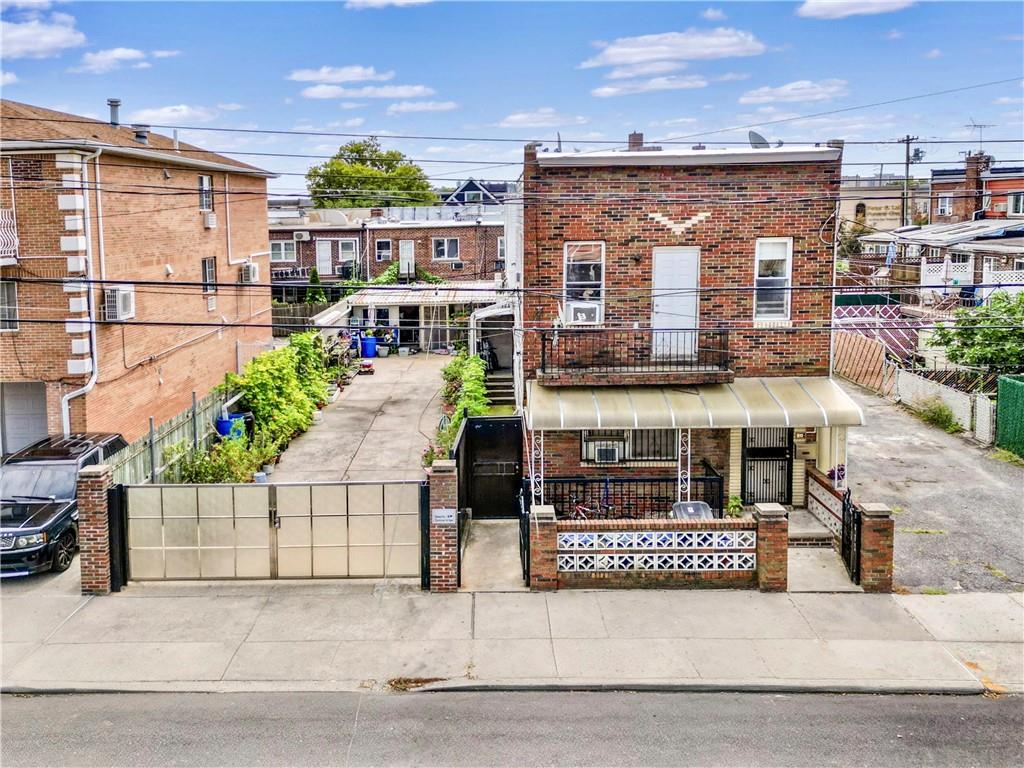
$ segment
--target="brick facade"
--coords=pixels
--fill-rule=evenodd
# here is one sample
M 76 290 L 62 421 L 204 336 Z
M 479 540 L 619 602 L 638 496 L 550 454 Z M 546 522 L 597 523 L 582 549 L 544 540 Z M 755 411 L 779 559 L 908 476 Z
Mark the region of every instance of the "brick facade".
M 757 523 L 757 578 L 760 591 L 769 592 L 786 592 L 788 584 L 788 521 L 785 508 L 778 504 L 756 504 L 754 518 Z
M 883 504 L 867 503 L 861 505 L 860 578 L 860 584 L 865 592 L 876 592 L 889 593 L 893 591 L 894 523 L 889 507 Z
M 429 555 L 430 583 L 430 592 L 453 592 L 458 590 L 458 527 L 457 522 L 453 524 L 438 524 L 433 521 L 433 509 L 458 509 L 456 463 L 451 460 L 438 460 L 427 470 L 428 478 L 431 515 L 429 535 L 430 551 Z
M 80 552 L 81 589 L 82 595 L 105 595 L 111 592 L 111 573 L 108 504 L 108 490 L 112 481 L 112 469 L 105 464 L 83 468 L 79 474 L 77 486 L 77 498 L 79 518 L 78 540 Z

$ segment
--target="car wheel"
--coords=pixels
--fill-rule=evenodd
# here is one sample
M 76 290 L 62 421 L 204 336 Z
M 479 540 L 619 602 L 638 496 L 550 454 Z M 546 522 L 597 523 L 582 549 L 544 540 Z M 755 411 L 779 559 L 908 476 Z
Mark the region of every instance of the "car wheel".
M 60 573 L 66 571 L 71 565 L 75 555 L 76 541 L 74 533 L 69 529 L 60 536 L 55 545 L 53 555 L 51 570 L 56 573 Z

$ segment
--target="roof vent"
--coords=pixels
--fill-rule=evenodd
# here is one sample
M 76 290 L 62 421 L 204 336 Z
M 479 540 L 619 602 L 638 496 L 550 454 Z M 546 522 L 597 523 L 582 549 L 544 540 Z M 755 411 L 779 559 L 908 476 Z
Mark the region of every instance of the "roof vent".
M 115 127 L 119 125 L 119 108 L 121 104 L 121 100 L 117 98 L 109 98 L 107 101 L 110 116 L 109 119 L 110 124 Z
M 149 143 L 149 125 L 133 124 L 132 128 L 134 131 L 134 138 L 138 143 L 145 144 Z

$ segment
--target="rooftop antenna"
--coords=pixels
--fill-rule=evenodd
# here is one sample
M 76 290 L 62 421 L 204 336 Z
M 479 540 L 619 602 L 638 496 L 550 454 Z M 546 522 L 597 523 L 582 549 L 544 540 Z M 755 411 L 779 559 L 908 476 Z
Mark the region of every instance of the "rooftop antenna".
M 985 128 L 996 127 L 996 124 L 984 124 L 978 123 L 971 118 L 970 119 L 970 123 L 965 125 L 964 127 L 969 129 L 978 131 L 979 139 L 979 152 L 983 152 L 983 132 Z
M 760 134 L 754 131 L 748 131 L 748 139 L 752 148 L 757 149 L 763 149 L 770 148 L 769 142 Z

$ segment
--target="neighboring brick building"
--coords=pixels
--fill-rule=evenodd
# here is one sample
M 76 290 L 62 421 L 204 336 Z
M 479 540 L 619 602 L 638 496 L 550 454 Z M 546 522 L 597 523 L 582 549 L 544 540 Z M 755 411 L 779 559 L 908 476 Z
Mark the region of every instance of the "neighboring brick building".
M 830 378 L 830 290 L 791 290 L 794 286 L 831 286 L 842 144 L 764 149 L 666 149 L 647 147 L 635 133 L 627 151 L 537 154 L 535 146 L 526 149 L 523 190 L 521 371 L 531 486 L 534 503 L 553 504 L 563 516 L 578 502 L 596 510 L 599 503 L 612 503 L 617 513 L 664 516 L 677 500 L 703 500 L 720 513 L 729 496 L 741 496 L 746 506 L 766 501 L 808 507 L 806 466 L 832 470 L 837 486 L 844 486 L 846 427 L 863 423 L 860 409 Z
M 253 345 L 270 340 L 270 294 L 267 288 L 214 285 L 241 282 L 243 270 L 250 283 L 269 280 L 265 193 L 268 172 L 137 127 L 102 122 L 9 101 L 2 101 L 0 159 L 9 182 L 0 189 L 0 231 L 3 310 L 0 343 L 3 451 L 8 452 L 40 436 L 70 431 L 121 432 L 129 441 L 142 435 L 151 415 L 158 424 L 189 407 L 192 391 L 205 396 Z M 267 323 L 267 328 L 231 327 L 237 323 Z M 210 283 L 206 286 L 173 285 L 177 281 Z M 183 325 L 141 325 L 142 320 Z M 58 283 L 28 282 L 35 278 L 55 279 Z M 219 324 L 211 327 L 188 327 L 186 323 Z
M 408 273 L 401 265 L 415 262 L 416 267 L 448 281 L 489 279 L 504 269 L 503 258 L 504 222 L 492 220 L 488 221 L 372 222 L 366 228 L 369 271 L 371 279 L 387 269 L 395 262 L 400 262 L 400 274 Z
M 963 168 L 932 170 L 931 185 L 930 224 L 959 223 L 981 218 L 987 219 L 1024 218 L 1024 167 L 1005 167 L 997 165 L 992 157 L 983 153 L 973 153 L 966 156 Z

